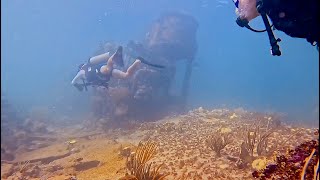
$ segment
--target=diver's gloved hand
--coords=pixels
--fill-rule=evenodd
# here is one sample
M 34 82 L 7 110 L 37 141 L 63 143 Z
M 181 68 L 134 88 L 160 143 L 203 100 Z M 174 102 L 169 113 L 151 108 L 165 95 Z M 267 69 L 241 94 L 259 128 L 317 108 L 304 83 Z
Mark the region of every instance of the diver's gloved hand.
M 76 83 L 74 85 L 79 91 L 83 91 L 83 87 L 84 89 L 83 85 Z

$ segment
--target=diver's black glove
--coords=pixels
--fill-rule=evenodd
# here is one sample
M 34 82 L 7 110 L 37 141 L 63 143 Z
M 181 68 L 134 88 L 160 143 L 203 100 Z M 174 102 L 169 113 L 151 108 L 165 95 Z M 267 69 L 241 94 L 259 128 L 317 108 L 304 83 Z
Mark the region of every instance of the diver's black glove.
M 76 83 L 74 85 L 79 91 L 83 91 L 83 87 L 84 89 L 83 85 Z

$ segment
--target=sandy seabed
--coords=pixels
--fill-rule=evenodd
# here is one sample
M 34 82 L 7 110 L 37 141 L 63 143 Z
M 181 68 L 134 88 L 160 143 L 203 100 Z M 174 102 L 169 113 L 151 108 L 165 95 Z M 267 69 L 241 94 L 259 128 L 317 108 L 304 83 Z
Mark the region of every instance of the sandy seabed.
M 237 111 L 224 109 L 206 110 L 201 108 L 188 112 L 188 114 L 165 118 L 156 122 L 146 122 L 137 124 L 133 126 L 104 131 L 87 131 L 74 127 L 66 127 L 55 133 L 56 139 L 46 147 L 27 152 L 20 152 L 13 162 L 1 162 L 1 179 L 16 180 L 22 179 L 55 180 L 117 180 L 129 172 L 126 167 L 126 157 L 120 154 L 124 148 L 134 150 L 139 143 L 149 140 L 158 144 L 157 153 L 150 161 L 154 166 L 162 164 L 161 172 L 170 174 L 164 179 L 231 179 L 238 180 L 253 179 L 252 174 L 256 167 L 250 164 L 246 167 L 241 167 L 237 162 L 239 157 L 241 144 L 244 140 L 244 126 L 252 126 L 258 122 L 263 126 L 271 126 L 273 117 L 247 112 L 243 110 Z M 267 162 L 272 162 L 275 153 L 285 153 L 287 149 L 292 148 L 305 141 L 317 138 L 314 134 L 315 129 L 281 124 L 274 127 L 268 139 L 268 155 L 258 156 L 255 149 L 254 154 L 254 159 L 263 159 Z M 216 132 L 223 133 L 228 133 L 232 135 L 232 141 L 222 149 L 220 158 L 212 149 L 207 146 L 206 140 Z

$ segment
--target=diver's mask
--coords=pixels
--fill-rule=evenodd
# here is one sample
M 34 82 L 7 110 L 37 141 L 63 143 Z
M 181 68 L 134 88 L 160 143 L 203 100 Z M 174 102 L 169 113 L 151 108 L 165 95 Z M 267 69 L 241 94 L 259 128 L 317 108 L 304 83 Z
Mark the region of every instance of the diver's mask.
M 280 38 L 276 39 L 271 28 L 272 26 L 269 22 L 267 16 L 267 15 L 263 6 L 263 0 L 257 0 L 256 2 L 256 6 L 257 10 L 260 14 L 263 20 L 264 24 L 266 28 L 265 30 L 256 30 L 251 27 L 250 28 L 249 22 L 247 19 L 243 19 L 239 17 L 237 18 L 236 23 L 241 27 L 245 27 L 250 30 L 254 32 L 263 32 L 267 31 L 271 47 L 271 54 L 274 56 L 280 56 L 281 54 L 281 52 L 278 44 L 276 44 L 282 40 Z M 236 7 L 237 9 L 239 5 L 239 0 L 234 0 L 234 3 Z

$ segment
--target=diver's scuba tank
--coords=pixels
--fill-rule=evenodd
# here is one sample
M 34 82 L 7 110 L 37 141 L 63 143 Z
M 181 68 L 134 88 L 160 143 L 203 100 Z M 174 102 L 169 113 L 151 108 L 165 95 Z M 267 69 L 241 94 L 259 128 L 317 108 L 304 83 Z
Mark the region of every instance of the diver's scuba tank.
M 92 57 L 89 59 L 89 63 L 94 64 L 98 64 L 104 61 L 107 62 L 107 61 L 110 57 L 110 53 L 108 52 L 103 54 L 102 54 Z
M 254 32 L 263 32 L 267 31 L 271 47 L 271 54 L 274 56 L 280 56 L 281 54 L 281 52 L 278 44 L 276 44 L 282 40 L 280 38 L 276 39 L 273 33 L 271 28 L 272 26 L 269 22 L 267 16 L 267 15 L 263 6 L 263 0 L 257 0 L 256 4 L 257 10 L 260 14 L 263 20 L 264 24 L 266 28 L 265 30 L 256 30 L 250 27 L 249 22 L 247 19 L 244 19 L 240 18 L 240 16 L 237 18 L 236 23 L 241 27 L 245 27 L 250 30 Z M 237 9 L 239 8 L 239 0 L 233 0 L 234 3 Z

